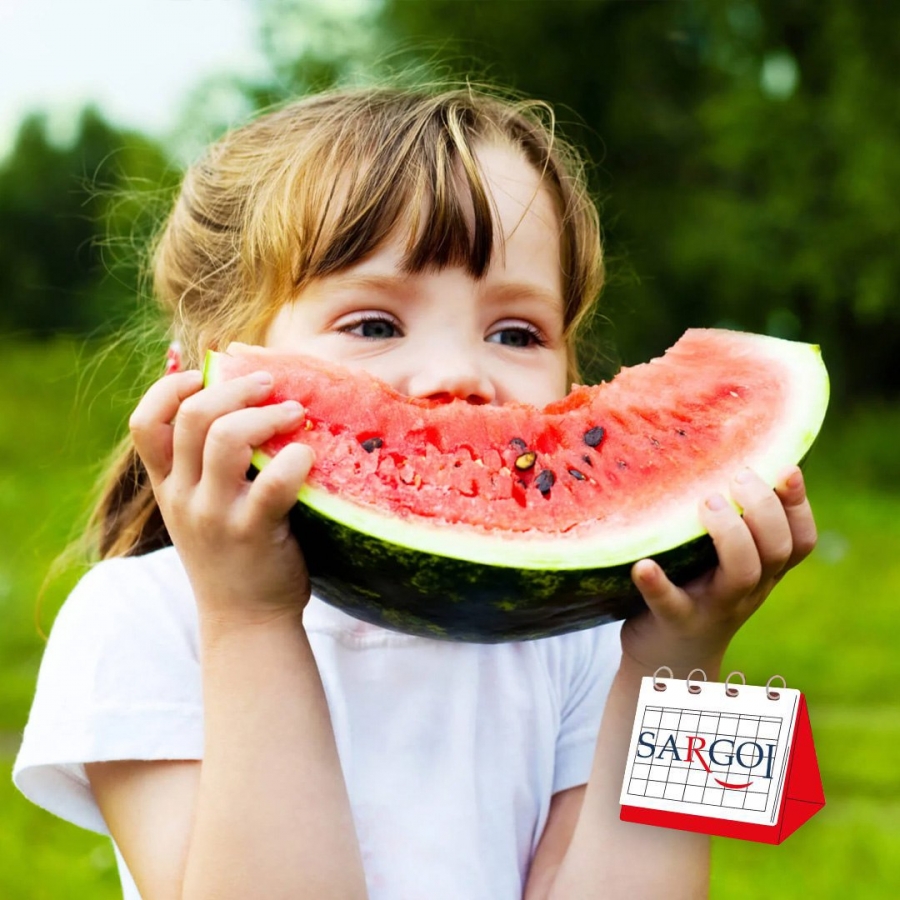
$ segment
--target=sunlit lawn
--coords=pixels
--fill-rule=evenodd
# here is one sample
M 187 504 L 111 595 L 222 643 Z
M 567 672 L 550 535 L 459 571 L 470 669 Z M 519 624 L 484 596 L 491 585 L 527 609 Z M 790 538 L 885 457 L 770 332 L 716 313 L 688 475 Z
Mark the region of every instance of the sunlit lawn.
M 900 433 L 900 410 L 864 410 L 846 420 L 833 415 L 806 469 L 821 534 L 820 545 L 812 558 L 786 580 L 733 643 L 725 666 L 744 671 L 749 681 L 760 684 L 775 672 L 806 693 L 827 799 L 827 807 L 779 847 L 716 839 L 713 846 L 713 898 L 900 897 L 900 786 L 896 749 L 900 742 L 896 607 L 900 593 L 900 469 L 895 436 Z M 42 647 L 35 625 L 36 596 L 50 561 L 75 533 L 88 487 L 138 395 L 135 365 L 124 352 L 114 353 L 96 369 L 84 367 L 92 352 L 65 341 L 44 345 L 0 344 L 0 612 L 4 626 L 0 635 L 0 754 L 9 770 L 27 714 Z M 25 802 L 6 777 L 0 792 L 0 898 L 106 899 L 120 896 L 109 841 L 60 821 Z M 53 582 L 44 601 L 42 624 L 47 630 L 77 571 Z

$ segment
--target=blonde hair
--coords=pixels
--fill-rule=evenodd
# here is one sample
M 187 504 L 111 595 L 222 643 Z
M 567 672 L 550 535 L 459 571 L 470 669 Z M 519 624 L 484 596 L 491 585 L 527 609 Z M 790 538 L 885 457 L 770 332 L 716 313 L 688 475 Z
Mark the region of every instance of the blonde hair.
M 490 197 L 473 153 L 477 142 L 502 142 L 520 151 L 539 173 L 557 206 L 560 217 L 565 329 L 570 378 L 579 380 L 575 337 L 597 300 L 603 279 L 599 216 L 587 190 L 584 165 L 576 151 L 556 136 L 553 112 L 546 103 L 506 98 L 495 92 L 470 87 L 429 90 L 384 87 L 337 90 L 305 98 L 269 112 L 223 136 L 185 174 L 179 196 L 151 249 L 154 296 L 166 313 L 181 344 L 184 368 L 198 368 L 207 348 L 221 348 L 233 340 L 260 343 L 273 313 L 312 280 L 347 268 L 377 248 L 401 226 L 408 226 L 409 237 L 403 268 L 414 274 L 428 267 L 463 266 L 476 279 L 488 270 L 494 245 Z M 146 474 L 129 436 L 116 449 L 85 535 L 91 556 L 102 558 L 143 554 L 171 543 Z M 467 191 L 475 212 L 473 227 L 468 223 L 458 191 Z M 419 211 L 424 209 L 428 227 L 417 228 Z

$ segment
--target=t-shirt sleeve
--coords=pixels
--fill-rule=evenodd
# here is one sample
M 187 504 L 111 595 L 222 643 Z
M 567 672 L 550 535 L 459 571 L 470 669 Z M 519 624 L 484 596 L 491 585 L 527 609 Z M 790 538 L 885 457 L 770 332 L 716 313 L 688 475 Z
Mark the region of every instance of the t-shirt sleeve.
M 190 595 L 176 579 L 163 577 L 158 566 L 133 558 L 100 562 L 79 581 L 55 619 L 41 662 L 35 696 L 13 771 L 14 783 L 30 801 L 83 828 L 109 834 L 92 794 L 84 769 L 84 763 L 115 760 L 201 759 L 202 755 L 202 709 L 200 671 L 196 641 L 196 612 Z
M 553 786 L 553 793 L 587 783 L 592 767 L 600 724 L 611 685 L 619 666 L 621 655 L 620 637 L 621 623 L 618 622 L 563 636 L 569 644 L 561 670 L 560 711 L 560 727 L 557 739 Z

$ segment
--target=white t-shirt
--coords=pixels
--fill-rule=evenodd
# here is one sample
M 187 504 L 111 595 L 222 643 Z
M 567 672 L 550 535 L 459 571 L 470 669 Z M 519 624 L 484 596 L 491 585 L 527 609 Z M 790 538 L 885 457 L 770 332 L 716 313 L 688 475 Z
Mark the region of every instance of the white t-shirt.
M 530 862 L 543 830 L 552 794 L 588 781 L 604 703 L 620 659 L 619 623 L 546 639 L 489 645 L 447 642 L 405 635 L 358 621 L 314 597 L 304 612 L 304 622 L 325 689 L 372 900 L 521 900 Z M 55 620 L 42 662 L 33 705 L 13 773 L 14 783 L 33 802 L 76 825 L 109 834 L 86 780 L 84 763 L 113 760 L 202 759 L 203 719 L 197 613 L 187 576 L 173 547 L 139 557 L 109 560 L 96 565 L 79 581 Z M 116 847 L 125 900 L 141 899 Z

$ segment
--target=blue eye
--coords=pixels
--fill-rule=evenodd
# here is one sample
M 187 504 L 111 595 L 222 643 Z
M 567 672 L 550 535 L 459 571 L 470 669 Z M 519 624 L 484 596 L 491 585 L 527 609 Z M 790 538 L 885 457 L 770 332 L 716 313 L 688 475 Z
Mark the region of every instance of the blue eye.
M 354 335 L 365 339 L 376 340 L 388 339 L 398 336 L 397 326 L 389 319 L 378 316 L 359 318 L 358 320 L 340 328 L 340 332 Z
M 489 336 L 488 341 L 499 337 L 500 341 L 494 341 L 506 346 L 517 348 L 525 348 L 536 345 L 545 346 L 546 342 L 538 330 L 529 326 L 502 328 Z

